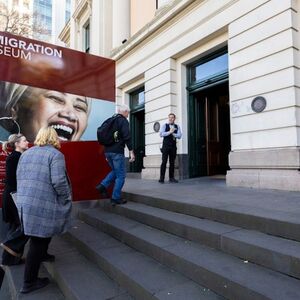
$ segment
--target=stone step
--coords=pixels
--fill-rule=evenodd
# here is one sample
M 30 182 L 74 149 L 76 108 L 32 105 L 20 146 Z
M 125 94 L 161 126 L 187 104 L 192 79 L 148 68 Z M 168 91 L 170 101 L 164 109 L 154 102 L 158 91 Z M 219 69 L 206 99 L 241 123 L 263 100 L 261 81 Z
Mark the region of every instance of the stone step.
M 194 200 L 196 201 L 182 199 L 178 200 L 170 199 L 159 197 L 154 197 L 136 193 L 128 192 L 124 192 L 124 196 L 128 200 L 159 208 L 168 210 L 206 219 L 251 230 L 255 230 L 269 234 L 289 239 L 295 240 L 300 242 L 300 221 L 298 212 L 284 212 L 273 207 L 268 208 L 262 207 L 247 206 L 247 204 L 226 204 L 226 202 L 222 202 L 203 200 Z
M 149 206 L 140 203 L 130 202 L 124 205 L 113 207 L 110 204 L 103 202 L 103 208 L 108 211 L 119 214 L 139 222 L 189 240 L 198 242 L 230 254 L 269 268 L 300 279 L 300 242 L 289 240 L 265 234 L 260 232 L 244 229 L 237 227 L 178 213 Z
M 300 281 L 296 279 L 248 262 L 242 260 L 222 252 L 153 228 L 130 219 L 98 209 L 84 210 L 79 213 L 80 218 L 87 223 L 113 236 L 126 244 L 151 257 L 171 268 L 190 278 L 201 285 L 205 286 L 228 299 L 233 299 L 254 300 L 260 299 L 285 300 L 300 299 Z
M 55 263 L 44 263 L 45 267 L 57 284 L 67 299 L 86 300 L 86 299 L 93 300 L 102 300 L 109 299 L 128 300 L 133 299 L 127 292 L 111 279 L 106 276 L 102 271 L 85 257 L 73 246 L 62 238 L 60 237 L 56 237 L 51 240 L 49 253 L 53 253 L 56 257 Z
M 78 250 L 107 274 L 111 278 L 130 293 L 136 299 L 165 299 L 180 300 L 185 299 L 194 300 L 217 300 L 224 299 L 208 289 L 203 287 L 173 270 L 163 265 L 142 253 L 138 252 L 106 234 L 82 222 L 78 222 L 65 236 L 67 240 L 77 247 Z
M 2 266 L 5 272 L 4 279 L 0 291 L 0 300 L 6 300 L 10 299 L 17 300 L 21 299 L 28 300 L 62 300 L 66 299 L 56 284 L 52 279 L 50 284 L 43 289 L 37 290 L 28 294 L 22 294 L 19 292 L 23 284 L 24 265 L 19 265 L 17 266 Z M 46 277 L 50 278 L 50 276 L 44 267 L 42 266 L 40 270 L 39 277 Z
M 241 228 L 217 222 L 170 211 L 135 202 L 129 202 L 124 205 L 119 205 L 114 207 L 107 201 L 102 201 L 102 207 L 107 211 L 119 214 L 139 222 L 190 240 L 203 243 L 213 248 L 221 249 L 222 236 L 237 230 L 241 230 Z

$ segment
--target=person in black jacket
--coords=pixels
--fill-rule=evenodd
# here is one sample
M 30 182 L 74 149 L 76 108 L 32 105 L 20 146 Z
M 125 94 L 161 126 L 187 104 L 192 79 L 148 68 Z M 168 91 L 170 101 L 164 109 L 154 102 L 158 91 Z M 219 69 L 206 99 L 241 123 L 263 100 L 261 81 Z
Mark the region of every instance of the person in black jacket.
M 168 158 L 169 156 L 169 181 L 172 183 L 179 183 L 174 177 L 174 171 L 176 155 L 177 151 L 176 140 L 181 138 L 182 134 L 180 127 L 175 122 L 176 117 L 174 113 L 170 113 L 168 116 L 168 122 L 161 127 L 160 132 L 160 137 L 163 137 L 163 145 L 161 150 L 162 154 L 162 163 L 160 169 L 160 177 L 159 182 L 164 183 L 166 167 Z
M 2 209 L 3 221 L 7 223 L 8 227 L 7 240 L 3 243 L 1 245 L 4 249 L 2 257 L 2 265 L 12 265 L 21 263 L 21 257 L 23 253 L 25 245 L 28 239 L 29 238 L 25 237 L 20 227 L 20 222 L 18 212 L 10 193 L 12 192 L 16 192 L 17 188 L 16 172 L 19 160 L 21 155 L 28 147 L 28 142 L 25 136 L 21 134 L 11 134 L 7 142 L 3 143 L 2 148 L 3 152 L 7 152 L 8 148 L 13 150 L 8 156 L 6 160 L 6 171 L 5 186 L 2 198 Z M 10 240 L 14 239 L 18 236 L 18 242 L 13 244 Z
M 104 147 L 105 156 L 111 168 L 111 172 L 103 179 L 101 183 L 96 186 L 96 189 L 100 192 L 102 196 L 106 197 L 108 196 L 107 189 L 114 181 L 114 186 L 111 201 L 113 205 L 126 203 L 126 200 L 121 198 L 121 191 L 124 184 L 126 175 L 125 162 L 124 149 L 126 144 L 129 151 L 130 158 L 128 162 L 132 162 L 136 159 L 132 148 L 132 144 L 129 127 L 129 123 L 127 119 L 130 111 L 128 105 L 122 105 L 118 107 L 118 112 L 116 120 L 114 125 L 116 134 L 115 138 L 115 142 L 111 145 Z

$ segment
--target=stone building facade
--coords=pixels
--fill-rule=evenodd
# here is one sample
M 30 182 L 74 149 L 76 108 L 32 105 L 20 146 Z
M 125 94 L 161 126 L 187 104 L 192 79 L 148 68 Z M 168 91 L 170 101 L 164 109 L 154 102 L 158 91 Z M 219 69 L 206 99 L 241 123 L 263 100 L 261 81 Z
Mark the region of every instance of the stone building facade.
M 78 1 L 87 3 L 92 24 L 90 40 L 95 42 L 90 53 L 109 56 L 117 61 L 116 75 L 117 103 L 128 103 L 132 109 L 131 124 L 137 150 L 140 155 L 140 164 L 133 167 L 132 171 L 141 172 L 141 178 L 157 179 L 161 160 L 160 146 L 161 139 L 156 131 L 166 120 L 168 113 L 174 112 L 183 131 L 183 138 L 178 143 L 178 178 L 186 178 L 224 174 L 228 185 L 293 190 L 300 190 L 300 125 L 300 72 L 300 47 L 299 20 L 300 0 L 182 0 L 164 1 L 159 8 L 157 1 L 149 1 L 149 8 L 134 6 L 134 1 L 121 0 L 123 16 L 117 15 L 118 1 L 112 1 L 105 14 L 98 6 L 110 1 Z M 72 27 L 69 31 L 71 38 L 70 46 L 79 48 Z M 146 23 L 131 19 L 133 15 L 140 16 L 147 13 Z M 72 22 L 80 23 L 79 14 L 75 11 Z M 131 24 L 138 24 L 136 28 L 132 28 Z

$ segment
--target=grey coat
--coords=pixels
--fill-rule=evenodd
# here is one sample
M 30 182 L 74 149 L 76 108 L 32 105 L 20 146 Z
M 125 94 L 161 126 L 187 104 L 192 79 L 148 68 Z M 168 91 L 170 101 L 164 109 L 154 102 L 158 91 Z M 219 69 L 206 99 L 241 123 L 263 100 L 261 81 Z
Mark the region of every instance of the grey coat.
M 53 235 L 62 233 L 67 230 L 70 219 L 71 208 L 72 208 L 70 183 L 66 172 L 65 161 L 62 153 L 52 146 L 48 145 L 44 146 L 35 146 L 24 152 L 20 158 L 17 170 L 17 205 L 21 221 L 24 228 L 25 235 L 40 237 L 52 237 Z

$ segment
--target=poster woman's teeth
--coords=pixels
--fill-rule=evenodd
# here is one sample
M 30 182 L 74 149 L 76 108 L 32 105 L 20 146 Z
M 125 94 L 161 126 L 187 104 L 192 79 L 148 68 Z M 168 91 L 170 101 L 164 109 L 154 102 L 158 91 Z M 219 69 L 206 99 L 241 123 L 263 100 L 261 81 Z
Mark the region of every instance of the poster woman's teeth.
M 72 135 L 74 131 L 74 129 L 68 126 L 60 124 L 54 124 L 50 126 L 53 127 L 56 131 L 60 139 L 64 141 L 70 140 Z

